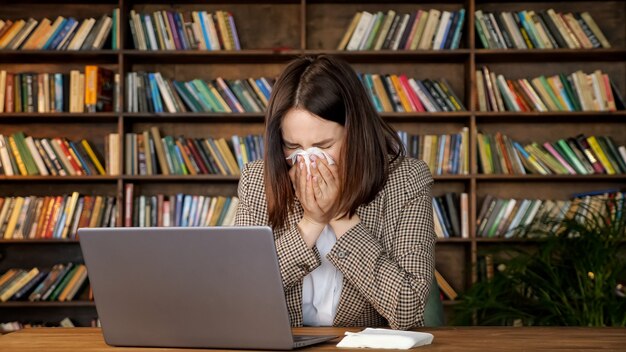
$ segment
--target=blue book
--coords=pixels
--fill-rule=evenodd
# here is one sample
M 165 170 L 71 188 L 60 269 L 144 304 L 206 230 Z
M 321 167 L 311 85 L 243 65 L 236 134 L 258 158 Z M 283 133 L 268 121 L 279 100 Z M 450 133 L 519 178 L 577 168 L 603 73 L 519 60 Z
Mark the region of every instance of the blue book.
M 200 13 L 199 11 L 200 23 L 201 27 L 203 36 L 207 49 L 208 50 L 212 50 L 210 39 L 207 29 L 205 25 L 205 20 L 207 17 L 207 12 L 205 11 L 201 11 Z
M 364 76 L 365 78 L 366 86 L 374 103 L 375 109 L 379 112 L 383 112 L 383 107 L 381 102 L 378 96 L 376 95 L 373 82 L 370 74 L 365 74 Z
M 434 199 L 436 198 L 432 198 L 432 204 L 433 208 L 437 215 L 440 220 L 439 223 L 440 223 L 440 227 L 442 230 L 443 234 L 445 238 L 449 238 L 449 234 L 446 227 L 444 223 L 440 222 L 443 218 L 443 213 L 442 215 L 441 210 L 439 207 L 439 203 Z
M 70 34 L 70 32 L 74 27 L 77 22 L 75 19 L 70 17 L 71 18 L 67 19 L 62 29 L 55 34 L 55 36 L 50 38 L 50 39 L 54 38 L 53 39 L 48 47 L 48 49 L 55 50 L 63 40 L 66 37 Z
M 183 205 L 184 194 L 180 193 L 179 193 L 177 194 L 176 195 L 176 202 L 174 218 L 175 222 L 175 226 L 181 226 L 181 222 Z
M 444 30 L 444 34 L 439 48 L 435 48 L 438 49 L 444 49 L 445 47 L 446 38 L 448 37 L 450 30 L 450 28 L 453 22 L 455 16 L 456 16 L 454 12 L 452 12 L 447 24 Z
M 439 149 L 438 153 L 437 170 L 437 175 L 441 175 L 443 172 L 443 165 L 444 153 L 447 136 L 448 135 L 441 135 L 439 139 Z
M 55 90 L 55 111 L 58 112 L 62 112 L 64 111 L 63 96 L 63 75 L 60 73 L 55 73 L 54 76 L 55 86 L 54 84 Z
M 152 92 L 153 103 L 155 110 L 155 112 L 163 112 L 163 105 L 159 94 L 156 80 L 155 75 L 154 73 L 149 73 L 148 75 L 150 84 L 151 94 Z
M 217 226 L 221 226 L 223 225 L 223 221 L 226 214 L 229 206 L 231 202 L 232 198 L 233 197 L 226 197 L 226 199 L 222 208 L 216 224 Z
M 572 198 L 582 198 L 588 196 L 592 196 L 601 195 L 607 193 L 611 194 L 612 193 L 618 193 L 620 189 L 605 189 L 603 190 L 599 190 L 586 192 L 578 193 L 573 194 Z
M 19 300 L 25 297 L 31 291 L 32 291 L 34 287 L 40 283 L 43 279 L 47 277 L 48 273 L 47 271 L 41 271 L 24 286 L 14 294 L 11 298 L 11 300 Z
M 248 154 L 251 162 L 258 159 L 257 151 L 254 145 L 251 135 L 247 135 L 245 139 L 246 145 L 248 150 Z
M 182 45 L 185 50 L 191 49 L 191 44 L 187 41 L 187 37 L 183 28 L 183 23 L 182 14 L 179 12 L 175 12 L 177 13 L 173 13 L 173 17 L 176 27 L 177 32 Z
M 258 87 L 261 91 L 266 97 L 268 99 L 270 99 L 271 93 L 269 89 L 266 86 L 263 80 L 264 79 L 256 79 L 255 82 L 256 82 Z
M 240 139 L 238 135 L 233 135 L 231 138 L 235 152 L 235 156 L 237 160 L 238 165 L 241 171 L 242 170 L 243 170 L 244 165 L 243 160 L 241 153 L 241 144 Z
M 68 20 L 64 18 L 65 19 L 62 19 L 61 23 L 56 29 L 53 33 L 48 39 L 42 48 L 43 50 L 47 50 L 50 46 L 52 42 L 53 42 L 55 38 L 63 29 Z
M 85 171 L 87 175 L 92 175 L 91 170 L 90 170 L 86 161 L 83 157 L 79 152 L 77 147 L 75 143 L 71 141 L 68 142 L 70 143 L 68 143 L 73 150 L 77 157 L 82 167 Z
M 180 97 L 191 110 L 193 112 L 200 112 L 196 106 L 190 99 L 190 97 L 185 94 L 184 89 L 182 86 L 182 83 L 177 81 L 173 81 L 173 85 L 175 89 L 179 94 Z
M 459 47 L 465 15 L 465 9 L 461 9 L 458 13 L 459 19 L 456 26 L 450 49 L 458 49 Z

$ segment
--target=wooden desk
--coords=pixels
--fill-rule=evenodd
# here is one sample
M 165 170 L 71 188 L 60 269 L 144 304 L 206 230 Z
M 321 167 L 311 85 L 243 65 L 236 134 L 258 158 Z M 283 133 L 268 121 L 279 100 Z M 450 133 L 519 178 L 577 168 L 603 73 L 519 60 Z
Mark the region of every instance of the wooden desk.
M 433 345 L 416 348 L 415 351 L 487 351 L 496 350 L 500 351 L 519 350 L 533 351 L 540 350 L 595 350 L 626 351 L 626 329 L 608 328 L 529 327 L 525 328 L 499 327 L 447 327 L 443 328 L 430 328 L 418 329 L 434 334 Z M 0 337 L 0 351 L 5 352 L 45 351 L 49 352 L 82 351 L 86 352 L 115 351 L 121 352 L 150 351 L 180 351 L 189 352 L 195 350 L 185 349 L 136 348 L 121 348 L 111 347 L 105 344 L 100 329 L 92 328 L 39 328 L 23 330 Z M 360 328 L 294 328 L 294 334 L 319 335 L 343 335 L 344 331 L 360 331 Z M 329 351 L 333 350 L 350 351 L 346 349 L 336 349 L 339 338 L 322 344 L 301 349 L 297 351 Z M 370 349 L 358 349 L 354 351 L 375 351 Z

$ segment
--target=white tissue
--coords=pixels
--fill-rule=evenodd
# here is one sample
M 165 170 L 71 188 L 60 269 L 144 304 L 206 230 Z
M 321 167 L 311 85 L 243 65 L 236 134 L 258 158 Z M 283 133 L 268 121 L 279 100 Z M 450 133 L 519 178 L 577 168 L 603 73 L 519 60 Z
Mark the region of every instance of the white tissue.
M 359 333 L 345 332 L 345 336 L 337 345 L 337 347 L 350 348 L 366 348 L 389 349 L 409 349 L 415 347 L 432 344 L 434 336 L 429 333 L 387 329 L 371 328 L 367 328 Z
M 327 153 L 321 149 L 317 147 L 311 147 L 306 150 L 298 149 L 286 158 L 287 160 L 291 160 L 293 166 L 297 161 L 297 156 L 300 155 L 303 157 L 307 170 L 307 174 L 310 174 L 310 162 L 311 164 L 310 156 L 314 155 L 320 158 L 326 158 L 329 164 L 333 164 L 335 163 L 331 156 Z

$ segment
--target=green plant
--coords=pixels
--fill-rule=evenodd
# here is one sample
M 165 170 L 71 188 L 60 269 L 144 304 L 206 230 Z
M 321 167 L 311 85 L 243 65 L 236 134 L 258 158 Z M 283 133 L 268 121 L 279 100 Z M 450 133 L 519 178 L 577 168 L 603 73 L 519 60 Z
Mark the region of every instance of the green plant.
M 497 257 L 497 269 L 491 279 L 477 283 L 461 297 L 461 303 L 456 306 L 456 324 L 467 325 L 474 323 L 481 325 L 511 325 L 516 324 L 533 325 L 598 326 L 626 326 L 626 299 L 624 295 L 624 280 L 626 276 L 626 208 L 624 198 L 593 202 L 591 207 L 580 203 L 579 210 L 586 210 L 573 216 L 562 216 L 559 220 L 543 219 L 529 228 L 518 229 L 519 236 L 540 238 L 534 248 L 517 248 L 505 250 L 491 250 Z

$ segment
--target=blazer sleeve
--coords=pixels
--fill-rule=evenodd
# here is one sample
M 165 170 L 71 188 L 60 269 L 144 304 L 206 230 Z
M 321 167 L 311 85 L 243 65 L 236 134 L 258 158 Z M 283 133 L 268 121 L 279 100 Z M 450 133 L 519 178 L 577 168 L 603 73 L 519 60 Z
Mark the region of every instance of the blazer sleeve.
M 321 261 L 319 252 L 315 246 L 311 249 L 308 248 L 297 227 L 297 224 L 293 223 L 282 235 L 275 237 L 275 243 L 281 274 L 284 290 L 288 290 L 310 272 L 321 265 Z M 263 177 L 259 168 L 251 172 L 250 163 L 243 168 L 238 188 L 238 194 L 239 202 L 235 217 L 235 226 L 267 226 L 263 219 L 258 215 L 254 213 L 253 209 L 259 210 L 259 206 L 252 206 L 252 204 L 258 204 L 255 197 L 265 197 L 265 190 L 257 185 L 261 184 L 250 178 L 255 177 Z M 265 198 L 261 202 L 266 202 Z
M 424 325 L 424 309 L 434 271 L 434 246 L 436 238 L 433 221 L 431 191 L 432 177 L 424 163 L 420 161 L 409 173 L 409 179 L 400 187 L 407 187 L 408 193 L 400 203 L 399 217 L 392 234 L 384 234 L 391 237 L 391 249 L 385 250 L 379 241 L 361 221 L 339 238 L 327 257 L 344 275 L 349 282 L 357 289 L 388 322 L 391 328 L 403 330 Z

